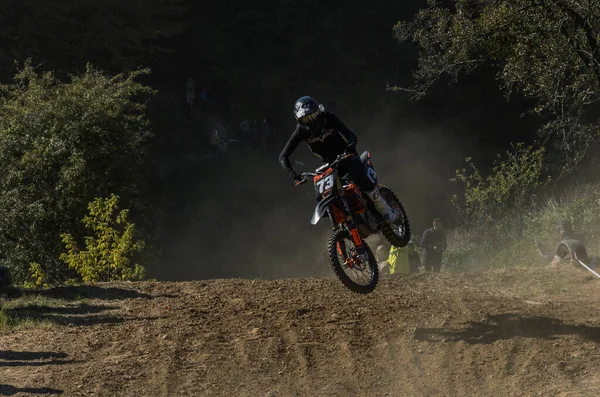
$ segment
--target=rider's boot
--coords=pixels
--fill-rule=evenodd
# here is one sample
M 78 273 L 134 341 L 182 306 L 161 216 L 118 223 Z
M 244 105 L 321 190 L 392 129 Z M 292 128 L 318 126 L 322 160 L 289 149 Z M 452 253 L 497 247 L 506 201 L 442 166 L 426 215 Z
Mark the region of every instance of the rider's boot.
M 396 220 L 398 215 L 391 208 L 387 202 L 383 197 L 380 192 L 378 187 L 376 187 L 373 190 L 365 192 L 367 196 L 371 199 L 376 209 L 387 223 L 392 223 Z

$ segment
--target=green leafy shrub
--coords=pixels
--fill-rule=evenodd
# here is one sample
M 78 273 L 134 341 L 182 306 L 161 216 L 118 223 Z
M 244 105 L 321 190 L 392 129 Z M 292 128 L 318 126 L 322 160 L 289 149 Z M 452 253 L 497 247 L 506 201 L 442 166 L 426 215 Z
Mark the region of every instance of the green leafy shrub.
M 145 274 L 144 268 L 137 264 L 131 264 L 132 256 L 137 252 L 141 252 L 144 246 L 144 241 L 140 240 L 134 241 L 135 225 L 127 220 L 129 211 L 125 209 L 118 212 L 118 197 L 113 194 L 108 198 L 104 199 L 98 198 L 89 204 L 89 214 L 82 218 L 86 228 L 92 231 L 94 235 L 85 237 L 86 250 L 79 249 L 75 238 L 70 234 L 62 234 L 62 239 L 68 252 L 61 254 L 60 259 L 77 272 L 85 282 L 128 280 L 136 280 L 143 279 Z
M 469 167 L 456 171 L 456 177 L 451 180 L 463 185 L 464 196 L 462 200 L 455 196 L 452 201 L 456 210 L 462 217 L 464 223 L 494 221 L 505 215 L 507 211 L 520 211 L 529 207 L 533 204 L 537 190 L 542 183 L 542 176 L 544 164 L 544 155 L 545 149 L 541 147 L 526 146 L 522 143 L 517 143 L 512 150 L 506 151 L 504 156 L 499 155 L 493 164 L 493 168 L 490 174 L 484 177 L 470 158 L 465 159 Z
M 475 165 L 470 163 L 468 173 L 466 168 L 458 171 L 454 181 L 462 183 L 464 191 L 464 198 L 454 197 L 455 209 L 461 216 L 462 222 L 460 226 L 449 232 L 449 247 L 445 259 L 451 270 L 467 270 L 513 266 L 540 265 L 546 264 L 537 251 L 536 244 L 540 243 L 546 253 L 552 253 L 560 239 L 557 227 L 561 221 L 567 219 L 571 221 L 576 231 L 584 235 L 588 254 L 600 254 L 600 184 L 572 185 L 558 196 L 538 197 L 540 189 L 546 182 L 542 176 L 544 150 L 516 145 L 515 149 L 498 158 L 490 175 L 483 177 Z
M 31 262 L 29 269 L 29 280 L 26 280 L 23 284 L 24 287 L 29 289 L 38 288 L 47 288 L 50 286 L 47 281 L 47 276 L 42 267 L 39 263 Z
M 67 229 L 76 237 L 84 234 L 85 230 L 80 221 L 86 212 L 88 203 L 96 197 L 105 197 L 113 191 L 121 196 L 126 208 L 136 209 L 145 206 L 147 182 L 146 171 L 148 162 L 142 150 L 142 144 L 150 135 L 150 126 L 146 116 L 144 100 L 153 91 L 137 82 L 138 77 L 149 72 L 145 70 L 112 76 L 88 66 L 86 72 L 63 82 L 50 73 L 39 73 L 27 63 L 16 76 L 14 84 L 0 87 L 0 214 L 0 266 L 8 266 L 16 284 L 21 284 L 31 276 L 30 265 L 36 262 L 45 276 L 45 282 L 52 284 L 62 282 L 76 275 L 58 259 L 64 248 L 59 235 Z
M 543 179 L 544 161 L 544 147 L 537 148 L 519 143 L 503 155 L 498 155 L 488 176 L 483 176 L 477 167 L 467 158 L 468 167 L 458 170 L 453 181 L 461 184 L 464 192 L 463 197 L 454 196 L 452 201 L 462 223 L 449 236 L 449 248 L 445 259 L 454 269 L 463 270 L 488 266 L 506 266 L 522 262 L 524 250 L 518 247 L 527 244 L 525 235 L 530 219 L 530 211 L 535 208 L 536 196 L 541 186 L 547 181 Z M 526 253 L 535 252 L 533 248 Z

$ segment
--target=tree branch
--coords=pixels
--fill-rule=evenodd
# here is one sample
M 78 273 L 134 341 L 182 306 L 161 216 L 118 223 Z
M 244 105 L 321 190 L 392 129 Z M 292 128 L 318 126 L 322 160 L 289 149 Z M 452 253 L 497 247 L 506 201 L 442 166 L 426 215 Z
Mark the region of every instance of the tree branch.
M 600 68 L 599 70 L 600 62 L 596 57 L 598 53 L 598 43 L 596 39 L 596 35 L 593 29 L 585 19 L 570 7 L 562 2 L 558 2 L 555 4 L 560 8 L 571 17 L 572 17 L 577 26 L 583 29 L 589 46 L 592 52 L 588 56 L 589 58 L 586 62 L 581 51 L 580 53 L 581 48 L 577 45 L 577 52 L 581 59 L 584 60 L 584 63 L 589 65 L 596 76 L 596 77 L 600 85 Z M 567 32 L 562 33 L 569 37 Z
M 427 81 L 422 89 L 412 88 L 408 88 L 397 86 L 386 87 L 386 90 L 389 91 L 397 92 L 399 91 L 412 93 L 416 99 L 422 98 L 427 92 L 431 86 L 435 83 L 441 78 L 443 74 L 448 72 L 454 68 L 461 67 L 468 64 L 482 63 L 488 58 L 484 58 L 480 59 L 476 59 L 463 61 L 454 63 L 445 67 L 441 70 L 434 76 L 425 81 Z

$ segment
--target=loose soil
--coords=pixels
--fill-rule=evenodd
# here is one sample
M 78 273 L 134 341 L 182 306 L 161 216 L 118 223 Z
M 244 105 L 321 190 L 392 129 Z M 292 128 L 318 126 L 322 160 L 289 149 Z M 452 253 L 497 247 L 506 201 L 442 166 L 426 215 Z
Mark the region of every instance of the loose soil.
M 236 279 L 170 283 L 164 282 L 118 283 L 56 288 L 36 294 L 56 303 L 52 307 L 36 304 L 34 300 L 4 312 L 16 319 L 31 318 L 34 325 L 0 330 L 0 395 L 129 396 L 547 396 L 600 396 L 600 315 L 600 281 L 584 271 L 573 269 L 549 270 L 514 270 L 473 274 L 434 274 L 396 275 L 382 279 L 374 294 L 363 296 L 348 292 L 335 278 L 324 278 L 257 281 Z

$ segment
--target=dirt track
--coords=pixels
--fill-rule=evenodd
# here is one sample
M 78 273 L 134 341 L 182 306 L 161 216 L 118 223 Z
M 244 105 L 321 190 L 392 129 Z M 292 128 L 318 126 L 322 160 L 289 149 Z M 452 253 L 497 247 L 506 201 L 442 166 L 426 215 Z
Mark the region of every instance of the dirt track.
M 579 271 L 519 271 L 497 273 L 396 276 L 383 281 L 374 295 L 360 296 L 345 291 L 335 279 L 301 279 L 277 281 L 223 280 L 181 283 L 142 283 L 56 289 L 47 294 L 70 300 L 61 307 L 39 308 L 32 304 L 11 314 L 44 318 L 56 325 L 0 333 L 0 395 L 135 396 L 511 396 L 595 396 L 600 394 L 600 319 L 598 315 L 600 282 Z

